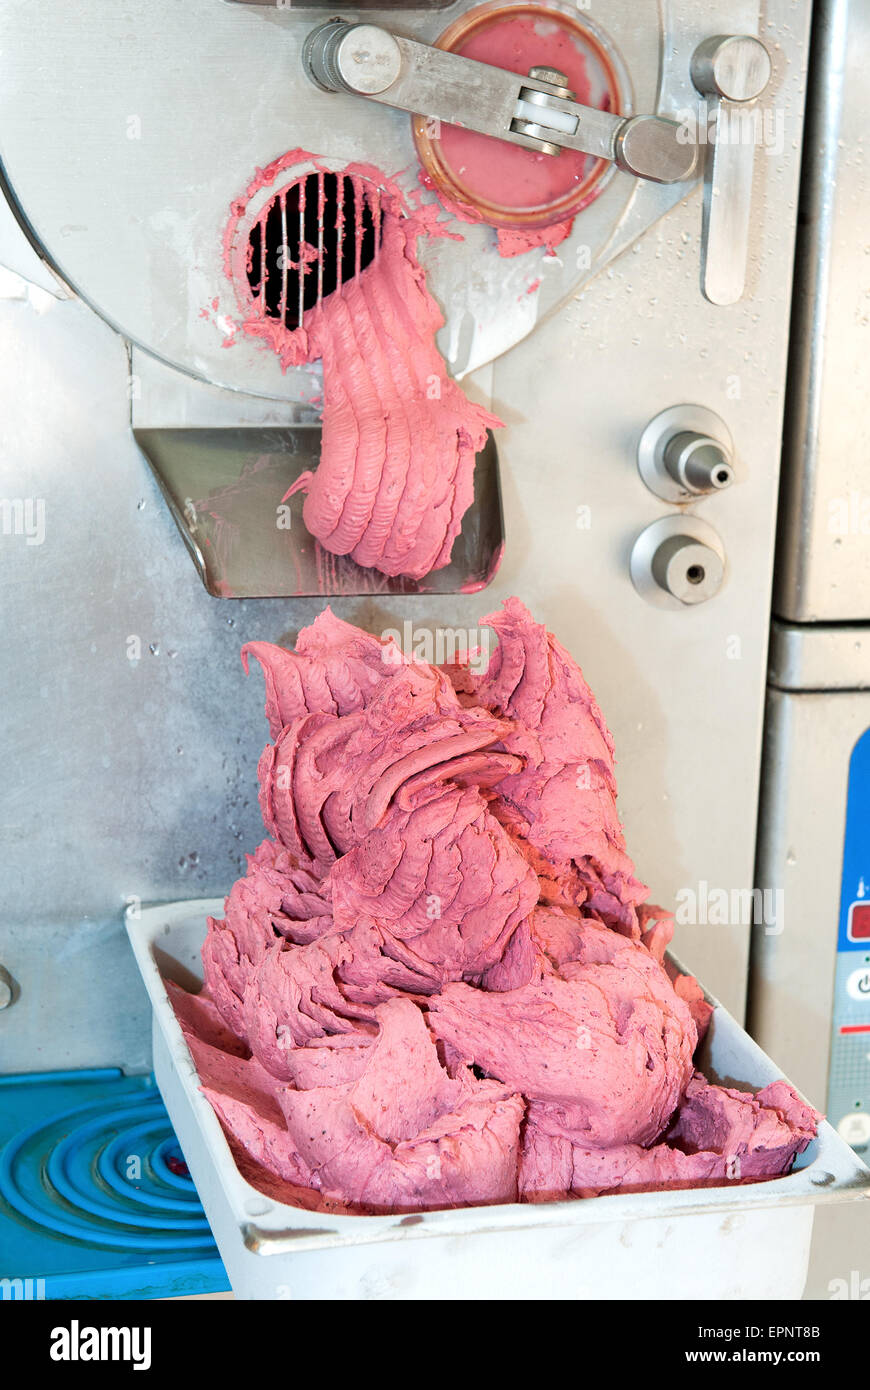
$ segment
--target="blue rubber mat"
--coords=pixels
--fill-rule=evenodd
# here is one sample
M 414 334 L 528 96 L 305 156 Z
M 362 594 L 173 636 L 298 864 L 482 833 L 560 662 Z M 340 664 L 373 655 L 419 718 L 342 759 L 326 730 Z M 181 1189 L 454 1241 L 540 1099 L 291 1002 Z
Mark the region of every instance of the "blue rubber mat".
M 200 1203 L 159 1094 L 151 1077 L 127 1077 L 115 1069 L 0 1076 L 0 1300 L 14 1298 L 134 1299 L 228 1290 L 229 1284 Z

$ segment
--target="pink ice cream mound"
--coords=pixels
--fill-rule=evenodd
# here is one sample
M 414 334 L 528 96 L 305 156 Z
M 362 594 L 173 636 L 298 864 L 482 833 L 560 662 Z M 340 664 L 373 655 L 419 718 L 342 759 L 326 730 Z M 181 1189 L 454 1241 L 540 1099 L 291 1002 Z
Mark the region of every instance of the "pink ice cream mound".
M 408 659 L 395 647 L 325 612 L 300 635 L 294 652 L 256 641 L 242 650 L 264 669 L 271 740 L 259 761 L 260 801 L 268 834 L 226 899 L 225 918 L 211 921 L 203 951 L 205 986 L 197 996 L 169 986 L 203 1086 L 245 1176 L 270 1194 L 312 1209 L 370 1213 L 589 1196 L 607 1192 L 747 1181 L 784 1174 L 814 1136 L 819 1116 L 782 1080 L 754 1094 L 707 1083 L 692 1059 L 712 1012 L 697 983 L 664 960 L 673 919 L 643 903 L 647 891 L 634 875 L 615 808 L 613 744 L 595 700 L 572 658 L 515 598 L 488 621 L 500 639 L 486 674 Z

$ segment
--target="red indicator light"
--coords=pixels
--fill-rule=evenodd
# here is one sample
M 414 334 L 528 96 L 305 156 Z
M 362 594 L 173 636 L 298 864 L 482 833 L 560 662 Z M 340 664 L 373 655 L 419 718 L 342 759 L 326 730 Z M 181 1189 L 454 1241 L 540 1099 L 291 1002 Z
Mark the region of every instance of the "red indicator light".
M 870 940 L 870 901 L 866 902 L 854 902 L 850 908 L 847 934 L 849 940 L 855 941 L 864 940 Z

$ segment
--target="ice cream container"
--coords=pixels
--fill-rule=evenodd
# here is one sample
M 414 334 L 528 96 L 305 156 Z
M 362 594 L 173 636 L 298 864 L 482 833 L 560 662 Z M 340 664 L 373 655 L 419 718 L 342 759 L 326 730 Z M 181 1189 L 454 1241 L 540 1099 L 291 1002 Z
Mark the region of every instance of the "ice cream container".
M 804 1287 L 816 1203 L 870 1198 L 870 1171 L 826 1121 L 790 1175 L 759 1183 L 614 1195 L 562 1202 L 469 1207 L 402 1215 L 367 1216 L 309 1212 L 265 1195 L 242 1177 L 212 1107 L 199 1089 L 199 1078 L 163 982 L 168 978 L 191 991 L 203 981 L 200 956 L 208 915 L 222 915 L 222 898 L 148 907 L 127 916 L 128 935 L 153 1007 L 154 1073 L 236 1295 L 247 1299 L 730 1299 L 798 1299 Z M 783 1074 L 720 1004 L 697 1059 L 710 1081 L 760 1089 Z

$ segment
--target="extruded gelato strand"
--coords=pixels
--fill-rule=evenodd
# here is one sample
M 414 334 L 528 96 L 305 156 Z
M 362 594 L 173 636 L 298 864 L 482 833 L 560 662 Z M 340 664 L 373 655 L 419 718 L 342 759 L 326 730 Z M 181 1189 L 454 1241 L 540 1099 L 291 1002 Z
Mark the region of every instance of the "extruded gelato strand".
M 696 982 L 664 960 L 673 919 L 643 902 L 616 812 L 612 740 L 589 688 L 567 651 L 513 598 L 490 620 L 500 642 L 486 673 L 420 662 L 325 611 L 289 651 L 258 641 L 242 649 L 264 669 L 271 740 L 259 762 L 260 800 L 268 835 L 229 894 L 223 920 L 211 920 L 203 952 L 205 988 L 195 997 L 170 988 L 201 1079 L 244 1174 L 263 1190 L 310 1208 L 366 1213 L 588 1196 L 604 1192 L 755 1180 L 783 1174 L 813 1137 L 819 1116 L 783 1081 L 754 1094 L 707 1083 L 693 1058 L 712 1011 Z
M 448 375 L 434 338 L 444 319 L 429 291 L 415 251 L 418 236 L 440 232 L 430 213 L 408 208 L 398 188 L 376 169 L 354 165 L 343 172 L 353 185 L 354 226 L 341 227 L 342 234 L 357 241 L 357 272 L 307 312 L 300 327 L 291 331 L 278 319 L 264 315 L 255 299 L 241 328 L 277 351 L 283 366 L 323 359 L 322 455 L 316 471 L 302 474 L 287 495 L 301 489 L 307 493 L 303 513 L 306 528 L 326 550 L 391 576 L 420 578 L 447 565 L 465 513 L 473 501 L 474 460 L 486 441 L 487 430 L 502 423 L 467 397 Z M 231 249 L 240 211 L 260 188 L 272 182 L 280 171 L 313 157 L 295 150 L 261 172 L 234 210 L 227 240 L 229 273 L 233 272 Z M 373 262 L 359 268 L 360 217 L 367 202 L 381 239 Z M 317 273 L 318 248 L 306 244 L 299 269 L 305 274 Z

